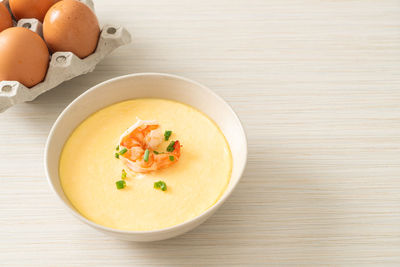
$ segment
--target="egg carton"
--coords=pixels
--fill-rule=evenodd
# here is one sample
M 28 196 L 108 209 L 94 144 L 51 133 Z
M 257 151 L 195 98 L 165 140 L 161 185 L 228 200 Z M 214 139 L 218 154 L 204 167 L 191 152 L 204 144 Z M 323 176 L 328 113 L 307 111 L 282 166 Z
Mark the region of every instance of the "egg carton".
M 125 28 L 118 25 L 106 25 L 102 27 L 98 42 L 97 47 L 94 53 L 83 59 L 81 59 L 71 52 L 57 52 L 52 54 L 45 79 L 40 83 L 30 88 L 25 87 L 24 85 L 16 81 L 0 81 L 0 113 L 13 106 L 19 103 L 25 102 L 33 100 L 41 94 L 57 86 L 63 82 L 73 78 L 93 71 L 96 65 L 115 49 L 123 45 L 131 43 L 131 35 Z M 42 32 L 42 23 L 35 19 L 22 19 L 15 23 L 19 27 L 25 27 L 37 33 L 43 37 Z M 80 0 L 90 7 L 94 12 L 94 3 L 90 0 Z M 8 0 L 2 2 L 8 7 Z

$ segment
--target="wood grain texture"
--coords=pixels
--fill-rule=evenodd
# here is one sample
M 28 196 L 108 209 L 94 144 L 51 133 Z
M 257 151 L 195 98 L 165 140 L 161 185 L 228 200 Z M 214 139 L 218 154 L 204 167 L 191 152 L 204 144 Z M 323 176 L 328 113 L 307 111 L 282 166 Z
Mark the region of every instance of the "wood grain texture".
M 93 73 L 74 79 L 43 95 L 33 102 L 19 105 L 0 115 L 0 266 L 217 266 L 294 265 L 395 265 L 400 266 L 400 1 L 388 0 L 325 0 L 210 0 L 196 1 L 174 0 L 166 1 L 96 0 L 96 11 L 102 23 L 119 23 L 128 27 L 135 39 L 131 45 L 120 48 L 102 62 Z M 95 84 L 119 75 L 147 71 L 179 74 L 206 84 L 230 103 L 243 121 L 249 140 L 249 162 L 242 181 L 232 196 L 212 218 L 192 232 L 174 239 L 155 243 L 139 244 L 114 240 L 95 231 L 77 220 L 65 210 L 47 185 L 42 164 L 45 140 L 53 122 L 69 102 Z

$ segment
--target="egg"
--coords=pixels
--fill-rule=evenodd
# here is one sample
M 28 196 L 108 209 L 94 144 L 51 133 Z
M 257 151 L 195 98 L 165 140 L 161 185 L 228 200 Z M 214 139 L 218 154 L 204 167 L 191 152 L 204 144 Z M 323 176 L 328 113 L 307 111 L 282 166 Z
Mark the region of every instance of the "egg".
M 17 20 L 24 18 L 35 18 L 43 22 L 43 20 L 46 14 L 50 7 L 60 0 L 9 0 L 9 5 L 12 12 L 14 16 Z
M 99 24 L 96 16 L 90 8 L 81 2 L 74 0 L 62 0 L 51 7 L 45 17 L 43 25 L 43 33 L 45 41 L 52 52 L 62 51 L 64 52 L 69 51 L 81 58 L 85 58 L 94 52 L 96 48 L 100 32 Z
M 3 3 L 0 2 L 0 32 L 8 28 L 13 26 L 13 22 L 11 16 L 11 15 L 8 11 L 8 10 Z
M 45 77 L 49 63 L 49 54 L 47 46 L 41 37 L 28 29 L 20 27 L 13 27 L 5 30 L 0 33 L 0 81 L 6 80 L 11 81 L 18 81 L 27 87 L 31 87 L 43 81 Z

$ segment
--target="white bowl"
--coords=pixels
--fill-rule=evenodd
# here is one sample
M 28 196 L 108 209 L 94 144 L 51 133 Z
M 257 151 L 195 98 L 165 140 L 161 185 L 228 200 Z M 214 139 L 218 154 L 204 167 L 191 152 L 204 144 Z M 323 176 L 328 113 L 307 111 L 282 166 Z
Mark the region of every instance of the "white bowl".
M 145 73 L 122 76 L 106 81 L 88 90 L 72 102 L 61 114 L 56 121 L 51 130 L 46 144 L 44 164 L 49 184 L 64 204 L 76 217 L 96 229 L 119 239 L 135 241 L 153 241 L 167 239 L 184 233 L 198 226 L 213 214 L 231 194 L 241 177 L 247 161 L 247 143 L 245 133 L 238 117 L 227 103 L 212 91 L 204 86 L 191 80 L 173 75 L 153 73 Z M 91 114 L 109 105 L 122 101 L 137 98 L 152 98 L 150 97 L 175 100 L 192 106 L 203 112 L 216 122 L 224 134 L 230 146 L 233 159 L 233 167 L 230 182 L 227 189 L 217 203 L 200 215 L 192 219 L 171 227 L 152 231 L 123 231 L 102 226 L 87 219 L 75 210 L 65 195 L 61 186 L 59 176 L 59 158 L 65 143 L 74 129 Z

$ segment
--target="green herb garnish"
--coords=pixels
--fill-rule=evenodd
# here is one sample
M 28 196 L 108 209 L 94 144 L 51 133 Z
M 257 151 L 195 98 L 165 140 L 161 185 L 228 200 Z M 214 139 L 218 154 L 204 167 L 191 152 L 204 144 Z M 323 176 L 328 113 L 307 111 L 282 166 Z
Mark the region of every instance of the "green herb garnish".
M 160 190 L 165 191 L 167 190 L 167 186 L 165 182 L 161 181 L 156 182 L 154 184 L 154 188 L 157 189 L 162 189 Z
M 119 159 L 117 158 L 119 158 L 119 153 L 115 153 L 115 158 Z
M 128 150 L 128 149 L 124 147 L 121 151 L 119 151 L 120 156 L 121 155 L 125 154 Z
M 171 142 L 168 146 L 166 150 L 169 152 L 173 152 L 175 148 L 174 149 L 175 141 L 171 141 Z
M 172 131 L 165 131 L 164 135 L 165 139 L 165 141 L 168 141 L 172 133 Z
M 119 145 L 117 145 L 116 148 L 117 152 L 119 149 Z
M 144 161 L 147 162 L 149 161 L 149 151 L 150 150 L 146 149 L 144 155 Z
M 153 151 L 153 153 L 157 155 L 161 153 L 157 151 Z
M 126 179 L 127 175 L 126 171 L 123 169 L 122 172 L 121 177 L 122 179 Z
M 169 160 L 172 161 L 174 161 L 174 156 L 169 156 Z
M 126 182 L 124 180 L 120 180 L 116 182 L 116 186 L 118 190 L 122 189 L 126 187 Z

